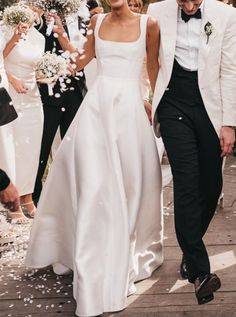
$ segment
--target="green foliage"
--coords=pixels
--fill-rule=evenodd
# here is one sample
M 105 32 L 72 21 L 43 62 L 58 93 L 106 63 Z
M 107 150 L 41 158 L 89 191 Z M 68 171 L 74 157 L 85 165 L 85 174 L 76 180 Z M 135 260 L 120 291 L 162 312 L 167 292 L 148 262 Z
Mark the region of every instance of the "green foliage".
M 17 0 L 0 0 L 0 11 L 3 11 L 6 7 L 18 2 Z

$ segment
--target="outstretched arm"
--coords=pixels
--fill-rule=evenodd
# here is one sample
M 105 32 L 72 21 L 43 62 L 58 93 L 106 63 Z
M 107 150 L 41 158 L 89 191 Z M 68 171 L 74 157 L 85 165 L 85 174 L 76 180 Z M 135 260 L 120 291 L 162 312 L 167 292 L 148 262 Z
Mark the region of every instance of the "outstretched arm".
M 87 38 L 87 40 L 84 47 L 84 53 L 80 54 L 72 44 L 69 40 L 68 36 L 67 36 L 60 19 L 57 15 L 50 15 L 54 17 L 55 21 L 55 26 L 53 30 L 53 32 L 58 34 L 58 39 L 61 46 L 64 51 L 68 51 L 71 53 L 76 53 L 75 55 L 77 54 L 75 61 L 78 71 L 82 69 L 94 58 L 95 54 L 95 44 L 94 31 L 96 23 L 97 17 L 98 16 L 93 16 L 91 19 L 89 28 L 87 34 L 86 40 Z

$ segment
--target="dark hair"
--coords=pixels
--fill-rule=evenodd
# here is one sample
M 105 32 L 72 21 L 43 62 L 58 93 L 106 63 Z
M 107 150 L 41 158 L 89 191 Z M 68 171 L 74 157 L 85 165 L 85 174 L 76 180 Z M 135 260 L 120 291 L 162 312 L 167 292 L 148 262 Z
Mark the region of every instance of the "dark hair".
M 87 6 L 89 10 L 89 11 L 95 8 L 100 6 L 100 3 L 96 0 L 88 0 L 87 2 Z

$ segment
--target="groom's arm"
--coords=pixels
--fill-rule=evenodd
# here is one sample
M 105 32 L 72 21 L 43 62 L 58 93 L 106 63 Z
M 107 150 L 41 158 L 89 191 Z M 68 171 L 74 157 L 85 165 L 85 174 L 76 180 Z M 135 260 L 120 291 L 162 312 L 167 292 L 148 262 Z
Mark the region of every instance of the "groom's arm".
M 232 9 L 232 13 L 227 25 L 224 36 L 222 44 L 222 52 L 220 72 L 220 78 L 221 92 L 223 107 L 223 126 L 236 126 L 236 9 Z
M 236 126 L 236 10 L 232 8 L 232 13 L 229 19 L 226 27 L 224 36 L 222 44 L 222 54 L 220 72 L 220 81 L 223 113 L 222 130 L 221 128 L 220 139 L 222 152 L 222 156 L 226 155 L 231 151 L 235 141 L 235 130 L 229 127 Z

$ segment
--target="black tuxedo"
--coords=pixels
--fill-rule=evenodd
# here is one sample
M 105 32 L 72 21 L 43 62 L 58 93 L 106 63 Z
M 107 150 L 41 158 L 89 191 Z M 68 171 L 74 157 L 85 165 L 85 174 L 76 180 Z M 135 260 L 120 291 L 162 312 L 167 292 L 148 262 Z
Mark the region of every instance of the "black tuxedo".
M 192 282 L 198 277 L 210 273 L 210 265 L 208 255 L 203 241 L 203 237 L 215 212 L 218 199 L 222 189 L 222 158 L 220 157 L 221 151 L 219 139 L 206 111 L 198 86 L 198 71 L 185 71 L 175 60 L 170 82 L 166 91 L 159 104 L 157 110 L 161 133 L 171 166 L 173 176 L 174 190 L 174 203 L 176 235 L 186 260 L 189 281 Z
M 61 92 L 59 82 L 57 82 L 53 89 L 54 95 L 49 97 L 47 85 L 41 84 L 39 87 L 43 104 L 44 116 L 44 125 L 38 171 L 33 196 L 33 198 L 36 202 L 39 199 L 42 187 L 42 179 L 46 166 L 54 138 L 58 127 L 60 128 L 60 132 L 61 138 L 63 138 L 73 119 L 87 91 L 86 83 L 84 74 L 78 81 L 73 76 L 69 77 L 71 82 L 66 84 L 68 89 L 64 92 Z M 45 52 L 49 51 L 59 54 L 63 51 L 57 38 L 54 37 L 53 32 L 50 36 L 46 36 L 47 26 L 43 15 L 43 22 L 39 29 L 39 30 L 45 37 L 46 42 L 45 47 Z M 65 29 L 69 37 L 67 28 L 65 24 Z M 55 97 L 56 94 L 60 94 L 59 98 Z M 79 18 L 77 23 L 80 23 Z

